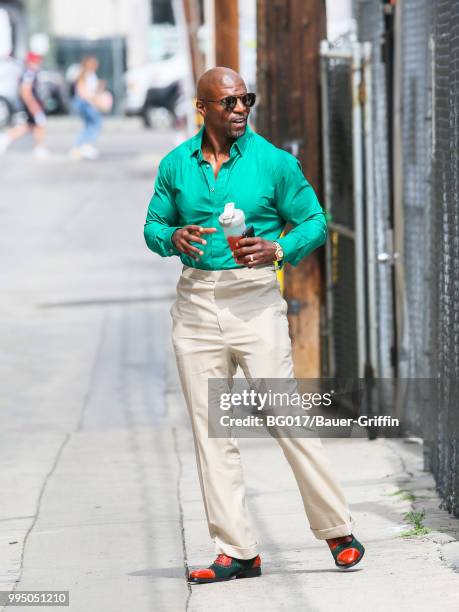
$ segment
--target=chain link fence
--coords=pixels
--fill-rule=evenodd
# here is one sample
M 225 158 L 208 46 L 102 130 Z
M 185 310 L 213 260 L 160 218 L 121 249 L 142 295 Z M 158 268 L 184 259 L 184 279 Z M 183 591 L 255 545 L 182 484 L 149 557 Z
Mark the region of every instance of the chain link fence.
M 398 368 L 401 376 L 413 378 L 427 378 L 432 374 L 430 341 L 432 325 L 432 275 L 431 264 L 432 260 L 431 187 L 432 172 L 431 93 L 431 56 L 429 48 L 430 24 L 430 0 L 405 0 L 401 5 L 401 58 L 400 75 L 402 161 L 402 196 L 403 230 L 401 234 L 401 253 L 403 257 L 405 293 L 408 304 L 398 358 Z
M 396 4 L 377 0 L 355 0 L 358 40 L 371 42 L 371 111 L 374 136 L 370 154 L 366 151 L 364 162 L 374 167 L 373 200 L 372 208 L 375 228 L 376 285 L 378 360 L 375 376 L 401 379 L 439 379 L 437 399 L 426 408 L 421 385 L 409 385 L 410 392 L 396 395 L 397 413 L 401 415 L 407 432 L 415 435 L 424 434 L 426 467 L 433 472 L 444 507 L 459 517 L 459 205 L 459 3 L 454 0 L 405 0 Z M 330 343 L 338 368 L 348 366 L 335 338 Z M 343 301 L 351 314 L 355 308 L 349 293 Z M 390 398 L 380 396 L 381 410 Z M 338 92 L 338 101 L 330 103 L 330 108 L 343 103 Z M 339 260 L 338 268 L 347 265 Z M 350 256 L 342 249 L 341 256 Z
M 340 379 L 358 378 L 359 374 L 358 334 L 356 289 L 356 256 L 354 223 L 355 189 L 353 171 L 354 144 L 353 139 L 352 104 L 353 97 L 352 84 L 352 64 L 348 58 L 331 57 L 322 60 L 322 72 L 324 99 L 324 113 L 327 117 L 325 128 L 326 132 L 325 139 L 326 193 L 330 238 L 326 246 L 327 274 L 328 340 L 326 344 L 327 356 L 325 362 L 326 374 Z
M 444 508 L 459 518 L 459 79 L 459 2 L 452 0 L 405 0 L 396 4 L 373 0 L 356 0 L 358 43 L 353 33 L 332 45 L 324 42 L 321 47 L 324 161 L 326 205 L 329 216 L 330 239 L 327 245 L 327 375 L 338 379 L 395 380 L 395 384 L 374 385 L 376 392 L 369 396 L 368 409 L 384 414 L 389 411 L 401 418 L 405 434 L 424 437 L 425 467 L 433 472 Z M 371 43 L 371 54 L 367 56 L 364 44 Z
M 372 47 L 371 66 L 372 73 L 371 94 L 372 101 L 371 109 L 373 132 L 373 147 L 371 159 L 374 177 L 373 186 L 375 241 L 373 247 L 376 255 L 388 254 L 389 259 L 377 266 L 376 273 L 378 368 L 376 375 L 383 378 L 391 378 L 394 374 L 394 361 L 393 348 L 395 343 L 394 332 L 393 283 L 390 256 L 393 250 L 392 221 L 390 186 L 392 181 L 391 164 L 391 147 L 390 134 L 391 110 L 388 98 L 390 79 L 387 68 L 388 42 L 385 35 L 382 3 L 377 0 L 362 0 L 356 3 L 356 12 L 359 41 L 370 41 Z
M 408 430 L 415 435 L 429 435 L 427 429 L 423 381 L 433 376 L 431 338 L 433 322 L 432 263 L 432 195 L 431 191 L 432 173 L 432 87 L 430 41 L 430 0 L 403 0 L 393 20 L 393 70 L 395 86 L 393 92 L 393 164 L 393 207 L 394 247 L 397 257 L 394 263 L 394 270 L 396 329 L 396 370 L 398 377 L 419 380 L 420 384 L 410 386 L 410 393 L 397 396 Z M 429 462 L 429 442 L 424 445 L 426 463 Z
M 459 3 L 455 0 L 437 0 L 432 2 L 433 104 L 433 152 L 432 231 L 433 256 L 430 268 L 433 312 L 432 345 L 432 362 L 434 373 L 442 382 L 437 414 L 430 438 L 430 466 L 436 478 L 438 489 L 447 509 L 459 517 L 459 402 L 458 398 L 459 356 Z

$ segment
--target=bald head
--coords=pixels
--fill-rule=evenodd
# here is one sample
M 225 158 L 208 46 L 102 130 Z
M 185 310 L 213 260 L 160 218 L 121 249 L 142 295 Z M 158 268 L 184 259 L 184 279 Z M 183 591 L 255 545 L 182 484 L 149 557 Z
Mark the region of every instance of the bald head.
M 218 91 L 236 87 L 241 85 L 245 88 L 245 84 L 241 76 L 235 71 L 226 67 L 215 67 L 205 72 L 198 81 L 197 86 L 197 98 L 205 100 L 208 99 L 214 99 L 213 96 L 217 95 Z
M 241 76 L 232 69 L 225 67 L 216 67 L 207 71 L 202 75 L 197 84 L 197 94 L 196 107 L 204 121 L 206 134 L 230 142 L 244 134 L 250 109 L 242 99 L 247 92 L 246 86 Z

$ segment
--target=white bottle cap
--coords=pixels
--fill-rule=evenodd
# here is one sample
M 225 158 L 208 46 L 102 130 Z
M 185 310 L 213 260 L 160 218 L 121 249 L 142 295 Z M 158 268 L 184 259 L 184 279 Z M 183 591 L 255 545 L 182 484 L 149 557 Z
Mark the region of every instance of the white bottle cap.
M 240 225 L 244 224 L 245 220 L 245 216 L 243 211 L 235 208 L 235 202 L 230 202 L 225 205 L 223 213 L 219 217 L 219 223 L 223 226 L 229 226 Z

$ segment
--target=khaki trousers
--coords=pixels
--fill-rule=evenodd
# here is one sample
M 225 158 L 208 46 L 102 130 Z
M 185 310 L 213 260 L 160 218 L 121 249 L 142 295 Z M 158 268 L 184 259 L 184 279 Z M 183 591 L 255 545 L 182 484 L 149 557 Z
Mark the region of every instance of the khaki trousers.
M 247 510 L 243 474 L 238 444 L 235 438 L 208 438 L 208 379 L 215 377 L 232 379 L 239 364 L 246 378 L 293 378 L 294 374 L 287 316 L 287 304 L 281 295 L 274 266 L 212 271 L 184 267 L 177 285 L 177 298 L 171 308 L 172 324 L 172 337 L 181 384 L 191 420 L 199 476 L 210 536 L 215 541 L 217 553 L 248 560 L 258 554 L 257 542 Z M 317 539 L 324 539 L 347 535 L 352 532 L 353 520 L 341 489 L 334 476 L 319 438 L 275 438 L 280 445 L 297 481 L 311 530 Z

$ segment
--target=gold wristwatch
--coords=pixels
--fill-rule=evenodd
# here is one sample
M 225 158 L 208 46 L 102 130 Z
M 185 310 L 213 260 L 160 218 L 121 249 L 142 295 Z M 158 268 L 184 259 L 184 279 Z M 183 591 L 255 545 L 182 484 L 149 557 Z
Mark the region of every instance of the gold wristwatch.
M 276 248 L 275 253 L 275 257 L 274 261 L 278 262 L 282 260 L 284 256 L 284 254 L 283 250 L 281 246 L 278 242 L 274 242 L 274 244 Z

